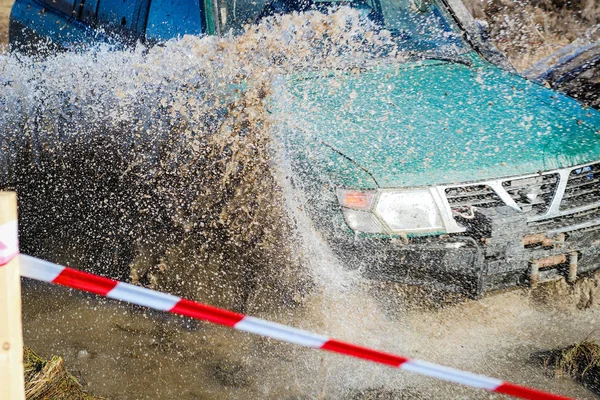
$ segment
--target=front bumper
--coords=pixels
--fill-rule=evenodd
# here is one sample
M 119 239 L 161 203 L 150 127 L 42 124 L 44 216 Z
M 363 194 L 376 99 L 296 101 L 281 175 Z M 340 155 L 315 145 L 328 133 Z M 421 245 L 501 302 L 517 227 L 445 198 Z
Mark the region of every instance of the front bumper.
M 568 281 L 574 281 L 577 277 L 600 267 L 600 226 L 568 233 L 563 233 L 550 237 L 543 233 L 532 233 L 525 217 L 508 206 L 479 211 L 471 222 L 478 229 L 468 229 L 466 235 L 408 239 L 363 237 L 352 235 L 330 241 L 335 252 L 345 265 L 359 269 L 366 278 L 426 286 L 438 290 L 462 293 L 474 298 L 481 297 L 485 292 L 518 286 L 535 285 L 541 282 L 563 278 Z
M 600 225 L 596 224 L 581 228 L 574 224 L 572 229 L 549 229 L 541 232 L 539 225 L 532 225 L 524 215 L 508 207 L 502 207 L 497 209 L 479 210 L 477 220 L 472 224 L 486 227 L 485 231 L 479 231 L 482 245 L 484 265 L 482 273 L 483 280 L 481 290 L 485 291 L 504 288 L 523 284 L 536 285 L 540 282 L 563 278 L 571 282 L 575 281 L 579 275 L 596 270 L 600 267 Z
M 426 238 L 409 239 L 408 244 L 403 238 L 387 239 L 349 236 L 347 241 L 339 239 L 330 242 L 334 251 L 345 266 L 359 270 L 364 277 L 369 279 L 390 281 L 429 287 L 439 290 L 463 293 L 473 296 L 477 296 L 483 293 L 482 280 L 482 274 L 484 262 L 484 254 L 481 245 L 471 238 L 466 237 Z
M 478 296 L 487 291 L 527 284 L 534 285 L 540 282 L 563 277 L 572 282 L 580 275 L 600 268 L 600 161 L 566 168 L 527 175 L 486 181 L 436 187 L 444 205 L 443 211 L 461 227 L 461 232 L 442 236 L 405 239 L 358 237 L 350 233 L 343 235 L 338 234 L 333 241 L 339 257 L 348 265 L 360 266 L 366 277 L 410 283 L 439 286 L 447 290 L 458 291 Z

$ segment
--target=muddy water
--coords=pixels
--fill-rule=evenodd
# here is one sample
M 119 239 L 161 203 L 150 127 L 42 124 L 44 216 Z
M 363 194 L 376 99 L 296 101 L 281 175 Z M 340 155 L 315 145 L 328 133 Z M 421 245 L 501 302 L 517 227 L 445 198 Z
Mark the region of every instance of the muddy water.
M 271 74 L 312 64 L 343 67 L 346 60 L 315 54 L 306 33 L 320 41 L 341 35 L 348 44 L 352 36 L 338 32 L 335 22 L 319 16 L 311 27 L 298 16 L 281 20 L 283 27 L 265 26 L 239 41 L 188 38 L 148 52 L 100 53 L 58 56 L 43 64 L 2 59 L 0 78 L 7 81 L 0 103 L 10 105 L 10 113 L 0 116 L 10 147 L 25 157 L 5 157 L 11 182 L 31 204 L 49 205 L 38 221 L 31 209 L 21 208 L 24 221 L 23 244 L 39 254 L 54 254 L 55 259 L 111 276 L 128 273 L 134 282 L 164 289 L 345 340 L 584 398 L 594 396 L 568 379 L 552 379 L 530 360 L 530 353 L 583 340 L 600 322 L 598 299 L 588 294 L 597 281 L 572 295 L 565 286 L 533 293 L 517 290 L 442 308 L 422 309 L 418 292 L 402 286 L 366 282 L 335 264 L 317 242 L 309 242 L 306 270 L 313 280 L 311 289 L 281 297 L 276 289 L 284 261 L 295 262 L 290 249 L 276 246 L 282 232 L 263 228 L 281 216 L 281 192 L 275 189 L 276 174 L 257 173 L 269 169 L 273 159 L 267 156 L 270 143 L 260 128 L 270 124 L 264 113 L 265 84 Z M 486 398 L 482 393 L 353 360 L 279 343 L 42 284 L 24 282 L 23 295 L 25 342 L 43 355 L 60 354 L 92 393 L 116 399 L 338 398 Z M 216 97 L 190 97 L 194 88 L 221 95 L 244 78 L 253 84 L 227 104 L 227 119 L 217 112 Z M 116 271 L 109 266 L 126 257 L 117 251 L 125 235 L 148 239 L 134 244 L 136 251 L 132 271 Z M 243 298 L 222 296 L 251 281 L 252 296 Z M 244 209 L 244 201 L 260 199 L 261 190 L 269 194 L 259 211 Z M 157 257 L 148 257 L 158 242 L 170 243 Z M 264 60 L 281 60 L 291 52 L 286 65 L 274 67 Z M 354 59 L 360 59 L 361 49 L 350 49 Z M 67 204 L 75 208 L 57 208 L 54 204 Z M 122 199 L 139 200 L 133 206 Z M 350 14 L 338 19 L 345 25 Z
M 319 398 L 502 398 L 480 392 L 329 354 L 323 354 L 229 330 L 141 309 L 41 284 L 26 282 L 23 293 L 25 343 L 45 354 L 61 354 L 91 392 L 114 399 L 163 399 L 286 398 L 290 399 Z M 489 295 L 484 300 L 463 303 L 438 310 L 409 310 L 394 286 L 376 288 L 364 286 L 333 296 L 314 296 L 303 308 L 256 314 L 346 340 L 538 387 L 583 399 L 594 399 L 594 395 L 566 378 L 549 378 L 541 367 L 531 360 L 530 355 L 537 351 L 566 345 L 584 338 L 600 323 L 600 308 L 576 309 L 577 300 L 560 289 L 561 296 L 551 296 L 553 305 L 541 300 L 541 295 L 548 295 L 548 289 L 533 293 L 521 290 Z M 367 397 L 375 393 L 386 397 Z

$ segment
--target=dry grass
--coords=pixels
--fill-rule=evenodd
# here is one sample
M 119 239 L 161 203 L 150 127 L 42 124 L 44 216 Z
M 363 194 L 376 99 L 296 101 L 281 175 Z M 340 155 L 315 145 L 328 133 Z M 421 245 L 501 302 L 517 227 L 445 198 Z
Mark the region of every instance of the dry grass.
M 25 347 L 24 353 L 25 386 L 26 398 L 29 400 L 88 400 L 101 399 L 87 394 L 83 390 L 77 379 L 68 373 L 65 369 L 62 357 L 53 356 L 50 360 L 46 360 L 37 355 L 33 350 Z
M 556 376 L 569 376 L 584 384 L 587 388 L 600 395 L 600 344 L 594 341 L 586 340 L 568 347 L 548 352 L 542 355 L 542 359 L 545 365 L 553 370 Z
M 576 0 L 568 2 L 561 0 L 463 0 L 467 7 L 476 18 L 485 20 L 490 24 L 491 38 L 498 48 L 507 55 L 515 67 L 519 70 L 525 69 L 537 61 L 551 54 L 563 46 L 577 40 L 598 40 L 600 32 L 600 4 L 595 0 Z
M 11 7 L 14 0 L 0 0 L 0 48 L 7 44 L 8 40 L 8 23 Z

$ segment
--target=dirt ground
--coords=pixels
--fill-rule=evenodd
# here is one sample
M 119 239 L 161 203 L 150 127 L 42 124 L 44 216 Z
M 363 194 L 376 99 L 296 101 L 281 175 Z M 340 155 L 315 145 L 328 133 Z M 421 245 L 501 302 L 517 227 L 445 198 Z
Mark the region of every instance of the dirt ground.
M 356 360 L 297 347 L 203 323 L 188 320 L 40 283 L 26 281 L 23 289 L 24 335 L 26 343 L 44 356 L 61 355 L 70 371 L 80 377 L 85 389 L 94 394 L 112 399 L 237 399 L 254 398 L 277 399 L 442 399 L 500 399 L 504 397 L 424 378 Z M 254 310 L 253 314 L 357 343 L 529 385 L 581 399 L 596 399 L 595 395 L 568 377 L 555 377 L 532 357 L 536 353 L 567 346 L 587 338 L 598 339 L 597 327 L 600 320 L 600 305 L 596 299 L 600 288 L 600 278 L 580 282 L 576 290 L 563 283 L 546 286 L 534 291 L 521 289 L 487 295 L 483 300 L 470 301 L 436 310 L 409 310 L 394 293 L 399 287 L 382 286 L 328 297 L 315 296 L 302 308 L 274 313 Z
M 10 10 L 14 0 L 0 0 L 0 46 L 5 45 L 8 40 L 8 23 L 10 12 Z
M 517 70 L 522 71 L 541 59 L 550 55 L 562 47 L 576 40 L 599 40 L 600 26 L 600 2 L 593 0 L 564 1 L 560 0 L 462 0 L 476 19 L 487 21 L 490 28 L 490 37 L 495 45 L 506 55 Z

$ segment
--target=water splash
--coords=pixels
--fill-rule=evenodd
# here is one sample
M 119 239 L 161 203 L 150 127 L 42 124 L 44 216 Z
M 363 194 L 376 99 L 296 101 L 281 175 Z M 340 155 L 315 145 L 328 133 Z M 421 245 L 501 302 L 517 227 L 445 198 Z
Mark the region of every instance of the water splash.
M 114 276 L 194 296 L 220 286 L 237 293 L 232 306 L 240 308 L 260 280 L 262 286 L 280 286 L 287 281 L 306 281 L 297 267 L 297 252 L 291 252 L 294 234 L 282 196 L 284 183 L 278 183 L 271 127 L 275 121 L 269 110 L 276 77 L 317 71 L 348 70 L 386 59 L 395 61 L 400 55 L 387 31 L 375 31 L 375 26 L 356 10 L 345 7 L 326 15 L 316 12 L 269 17 L 257 25 L 247 26 L 241 36 L 201 37 L 186 36 L 157 47 L 114 51 L 106 46 L 79 53 L 64 53 L 41 59 L 12 54 L 0 56 L 1 95 L 0 138 L 3 187 L 18 190 L 21 201 L 22 246 L 26 252 Z M 218 300 L 232 295 L 214 295 Z M 293 291 L 302 291 L 295 282 Z

